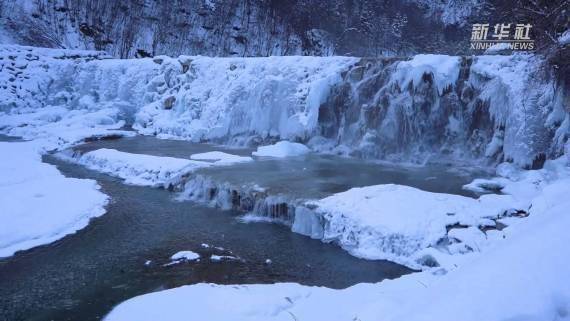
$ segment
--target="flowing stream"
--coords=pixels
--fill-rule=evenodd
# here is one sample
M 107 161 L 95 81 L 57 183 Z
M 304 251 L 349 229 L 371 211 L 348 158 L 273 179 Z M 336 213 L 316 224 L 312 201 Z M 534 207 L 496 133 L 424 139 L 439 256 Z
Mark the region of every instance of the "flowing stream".
M 0 260 L 0 320 L 83 320 L 100 320 L 114 305 L 136 295 L 187 284 L 209 282 L 225 284 L 291 282 L 335 288 L 343 288 L 362 282 L 377 282 L 387 278 L 396 278 L 412 271 L 400 265 L 385 261 L 368 261 L 353 257 L 338 247 L 294 233 L 280 224 L 262 223 L 243 224 L 238 218 L 245 213 L 204 206 L 196 202 L 174 200 L 176 194 L 166 190 L 126 185 L 119 179 L 59 160 L 51 155 L 45 155 L 43 161 L 56 165 L 63 174 L 69 177 L 96 179 L 102 187 L 102 191 L 111 197 L 106 214 L 93 220 L 86 228 L 49 245 L 38 247 Z M 406 168 L 337 157 L 313 155 L 305 158 L 287 159 L 264 159 L 249 163 L 200 171 L 201 175 L 236 183 L 248 181 L 283 193 L 302 194 L 306 197 L 320 197 L 356 186 L 384 183 L 406 184 L 433 191 L 466 194 L 459 187 L 472 179 L 472 173 L 442 168 Z M 252 153 L 247 149 L 235 150 L 216 146 L 138 136 L 131 138 L 90 142 L 75 148 L 81 152 L 106 147 L 129 152 L 188 158 L 193 153 L 218 150 L 244 155 Z M 168 265 L 171 255 L 182 250 L 190 250 L 201 254 L 201 261 Z M 209 259 L 211 254 L 236 256 L 241 259 L 215 262 Z

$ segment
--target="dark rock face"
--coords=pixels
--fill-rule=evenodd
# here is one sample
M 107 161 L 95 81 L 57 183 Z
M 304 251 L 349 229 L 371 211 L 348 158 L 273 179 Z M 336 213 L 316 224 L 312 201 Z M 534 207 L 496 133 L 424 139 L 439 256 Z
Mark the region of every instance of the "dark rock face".
M 270 0 L 116 1 L 69 0 L 58 4 L 50 0 L 37 0 L 28 6 L 17 0 L 4 0 L 0 5 L 0 20 L 5 30 L 17 44 L 51 47 L 104 50 L 116 57 L 144 57 L 162 54 L 174 56 L 182 54 L 200 54 L 214 56 L 322 55 L 340 55 L 373 56 L 388 54 L 406 54 L 418 52 L 449 52 L 458 53 L 468 48 L 469 28 L 445 25 L 439 17 L 445 8 L 425 0 L 396 1 L 392 0 L 376 1 L 335 0 L 331 1 L 294 0 L 290 1 Z M 464 0 L 462 6 L 470 8 L 481 0 Z M 460 10 L 455 16 L 466 14 Z
M 255 56 L 282 55 L 345 55 L 362 56 L 407 55 L 418 53 L 472 54 L 469 47 L 472 23 L 533 23 L 533 34 L 540 48 L 551 45 L 557 36 L 569 27 L 570 15 L 566 0 L 524 0 L 518 1 L 492 0 L 236 0 L 143 1 L 139 0 L 112 1 L 108 0 L 36 0 L 29 3 L 18 0 L 3 0 L 0 4 L 0 41 L 5 33 L 17 44 L 59 48 L 103 50 L 116 57 L 127 58 L 163 55 Z
M 176 99 L 174 96 L 170 96 L 166 98 L 164 102 L 164 109 L 168 110 L 172 109 L 173 106 Z

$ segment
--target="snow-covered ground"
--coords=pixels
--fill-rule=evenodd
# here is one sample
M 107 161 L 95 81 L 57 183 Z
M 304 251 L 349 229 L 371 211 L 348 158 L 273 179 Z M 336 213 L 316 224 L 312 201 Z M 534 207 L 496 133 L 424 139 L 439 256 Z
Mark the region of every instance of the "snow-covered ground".
M 432 266 L 439 264 L 437 257 L 433 257 L 433 248 L 441 247 L 445 249 L 445 253 L 455 254 L 475 249 L 479 250 L 486 238 L 497 237 L 482 232 L 478 228 L 488 226 L 495 227 L 496 223 L 493 219 L 497 219 L 507 213 L 515 212 L 519 208 L 510 196 L 485 195 L 477 199 L 456 195 L 426 192 L 412 187 L 388 184 L 356 188 L 316 201 L 306 203 L 305 207 L 316 208 L 312 210 L 297 210 L 293 230 L 329 242 L 335 242 L 356 256 L 369 259 L 386 259 L 406 265 L 412 268 L 421 268 L 425 265 Z M 318 226 L 304 224 L 308 221 L 319 222 Z M 453 226 L 461 226 L 459 228 L 448 230 Z M 316 216 L 311 219 L 303 216 Z
M 0 142 L 0 154 L 2 158 L 0 166 L 0 257 L 13 255 L 16 251 L 23 250 L 55 241 L 86 226 L 90 218 L 102 215 L 108 199 L 106 195 L 100 192 L 98 184 L 94 180 L 66 178 L 52 165 L 42 163 L 41 156 L 46 142 L 39 140 L 27 142 Z

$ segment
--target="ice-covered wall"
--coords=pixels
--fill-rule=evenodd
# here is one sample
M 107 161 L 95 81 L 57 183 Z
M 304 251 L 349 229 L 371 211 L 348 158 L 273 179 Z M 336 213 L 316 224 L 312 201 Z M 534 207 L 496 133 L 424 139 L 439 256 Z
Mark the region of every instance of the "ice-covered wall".
M 217 58 L 180 56 L 177 60 L 162 56 L 154 59 L 160 63 L 160 73 L 150 81 L 146 94 L 151 103 L 142 107 L 136 116 L 134 127 L 142 133 L 170 137 L 190 139 L 195 141 L 218 140 L 225 143 L 244 144 L 273 138 L 308 139 L 317 126 L 319 106 L 325 101 L 332 87 L 342 81 L 341 73 L 357 62 L 357 58 L 335 57 L 304 57 L 298 56 L 255 58 Z
M 411 59 L 364 59 L 344 57 L 316 57 L 212 58 L 196 56 L 165 57 L 159 56 L 152 59 L 116 60 L 97 52 L 42 49 L 4 45 L 0 50 L 0 111 L 7 114 L 0 116 L 0 129 L 11 134 L 32 136 L 42 131 L 46 124 L 61 122 L 79 113 L 87 126 L 131 124 L 140 133 L 165 137 L 239 145 L 252 145 L 283 139 L 304 142 L 317 151 L 352 154 L 361 157 L 417 162 L 471 160 L 488 162 L 511 161 L 521 166 L 540 166 L 544 159 L 561 155 L 569 134 L 568 88 L 553 79 L 540 59 L 531 55 L 463 57 L 419 54 Z
M 402 61 L 391 59 L 362 60 L 347 72 L 340 86 L 335 87 L 327 102 L 321 106 L 319 113 L 319 131 L 309 143 L 319 150 L 326 146 L 334 151 L 344 151 L 370 158 L 389 158 L 397 160 L 411 160 L 415 162 L 478 159 L 497 161 L 512 161 L 523 167 L 540 167 L 546 158 L 552 158 L 562 154 L 563 146 L 569 135 L 569 120 L 568 89 L 563 82 L 557 82 L 541 59 L 533 55 L 459 57 L 437 55 L 417 55 L 410 60 Z

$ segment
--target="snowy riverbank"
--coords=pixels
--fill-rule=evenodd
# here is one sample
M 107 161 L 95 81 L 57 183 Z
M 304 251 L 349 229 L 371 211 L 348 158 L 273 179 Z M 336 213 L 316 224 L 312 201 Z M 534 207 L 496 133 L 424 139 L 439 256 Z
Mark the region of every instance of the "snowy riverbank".
M 91 218 L 99 216 L 105 213 L 104 207 L 107 203 L 108 197 L 100 191 L 97 183 L 92 180 L 77 179 L 64 177 L 54 166 L 42 162 L 41 157 L 45 142 L 39 141 L 25 142 L 0 142 L 0 153 L 3 157 L 0 163 L 0 202 L 2 208 L 0 215 L 0 257 L 13 255 L 16 251 L 28 249 L 37 246 L 50 243 L 86 226 Z

